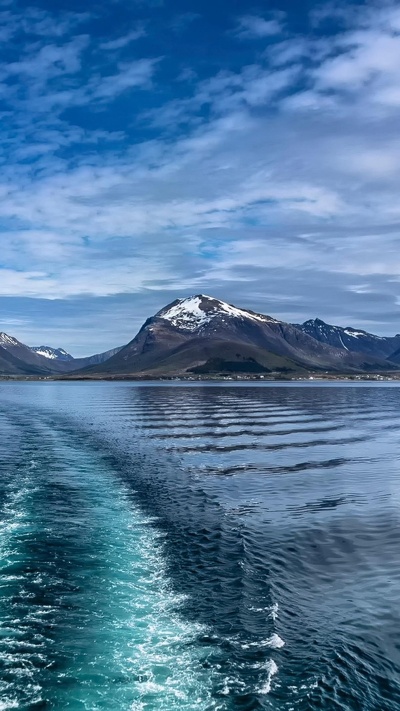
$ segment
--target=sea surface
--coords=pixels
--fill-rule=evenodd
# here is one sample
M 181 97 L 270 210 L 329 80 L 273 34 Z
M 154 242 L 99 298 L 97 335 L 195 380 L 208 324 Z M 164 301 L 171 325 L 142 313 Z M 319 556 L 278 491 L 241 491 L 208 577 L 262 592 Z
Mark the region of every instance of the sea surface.
M 400 387 L 395 384 L 324 384 L 255 385 L 6 382 L 0 383 L 0 710 L 219 711 L 269 709 L 288 711 L 400 711 Z

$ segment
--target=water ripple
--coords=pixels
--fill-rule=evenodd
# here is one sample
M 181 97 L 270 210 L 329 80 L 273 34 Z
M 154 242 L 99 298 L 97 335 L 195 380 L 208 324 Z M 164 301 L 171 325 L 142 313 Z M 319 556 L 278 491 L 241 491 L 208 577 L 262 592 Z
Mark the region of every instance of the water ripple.
M 389 711 L 400 707 L 400 649 L 398 601 L 400 592 L 400 497 L 398 484 L 400 396 L 399 387 L 360 387 L 136 386 L 128 384 L 14 384 L 0 387 L 1 474 L 0 487 L 0 688 L 1 708 L 168 710 L 200 708 L 217 711 L 272 709 L 292 711 Z

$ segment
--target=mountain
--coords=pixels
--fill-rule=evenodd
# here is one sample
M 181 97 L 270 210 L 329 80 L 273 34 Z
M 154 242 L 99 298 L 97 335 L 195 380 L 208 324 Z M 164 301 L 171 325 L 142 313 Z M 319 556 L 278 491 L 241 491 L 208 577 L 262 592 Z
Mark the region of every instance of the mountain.
M 33 346 L 35 347 L 30 347 L 32 351 L 50 360 L 69 361 L 69 362 L 74 360 L 74 358 L 62 348 L 55 348 L 48 346 Z
M 47 375 L 51 374 L 52 370 L 49 366 L 46 359 L 32 351 L 29 347 L 23 344 L 13 337 L 3 332 L 0 332 L 0 374 L 4 375 Z
M 389 361 L 396 364 L 400 366 L 400 348 L 398 348 L 395 352 L 390 355 L 388 359 Z
M 224 374 L 303 373 L 312 371 L 341 372 L 383 371 L 400 367 L 400 335 L 389 338 L 376 336 L 365 331 L 328 325 L 317 318 L 298 325 L 282 322 L 270 316 L 234 306 L 213 297 L 201 295 L 177 299 L 163 308 L 145 322 L 137 335 L 125 346 L 83 358 L 74 358 L 63 349 L 44 346 L 29 347 L 5 333 L 0 333 L 0 375 L 21 375 L 44 376 L 59 375 L 75 377 L 153 377 L 195 374 Z
M 30 347 L 22 343 L 15 338 L 3 332 L 0 332 L 0 375 L 27 376 L 48 376 L 70 372 L 89 366 L 103 363 L 110 357 L 118 352 L 121 348 L 115 348 L 105 352 L 82 358 L 75 359 L 63 349 L 48 346 Z
M 296 328 L 311 336 L 320 342 L 334 347 L 380 359 L 391 359 L 390 356 L 398 349 L 400 349 L 400 333 L 393 337 L 383 337 L 375 335 L 359 329 L 355 329 L 351 327 L 341 327 L 328 324 L 317 318 L 306 321 L 302 324 L 293 324 Z
M 31 347 L 31 350 L 48 359 L 53 361 L 57 361 L 57 366 L 62 363 L 60 370 L 71 371 L 92 365 L 101 364 L 120 351 L 122 347 L 117 347 L 104 352 L 85 357 L 75 358 L 62 349 L 57 349 L 47 346 L 41 346 L 39 347 Z
M 86 366 L 102 364 L 103 363 L 116 354 L 123 348 L 120 346 L 101 353 L 86 357 L 81 358 L 73 359 L 73 363 L 76 368 L 86 367 Z
M 177 375 L 186 373 L 279 372 L 299 372 L 312 369 L 339 371 L 355 371 L 391 368 L 385 359 L 367 356 L 323 343 L 298 327 L 249 310 L 241 309 L 209 296 L 199 295 L 173 301 L 146 321 L 135 338 L 105 363 L 80 371 L 80 375 L 90 377 L 134 375 L 146 376 Z

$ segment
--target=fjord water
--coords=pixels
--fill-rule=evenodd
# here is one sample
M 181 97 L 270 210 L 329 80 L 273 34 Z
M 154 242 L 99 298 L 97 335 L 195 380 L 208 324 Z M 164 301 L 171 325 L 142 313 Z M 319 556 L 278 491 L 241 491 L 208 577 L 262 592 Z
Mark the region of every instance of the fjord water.
M 20 382 L 0 384 L 0 709 L 177 710 L 231 711 L 257 709 L 375 711 L 400 709 L 400 389 L 396 384 L 324 385 L 153 385 L 149 384 Z

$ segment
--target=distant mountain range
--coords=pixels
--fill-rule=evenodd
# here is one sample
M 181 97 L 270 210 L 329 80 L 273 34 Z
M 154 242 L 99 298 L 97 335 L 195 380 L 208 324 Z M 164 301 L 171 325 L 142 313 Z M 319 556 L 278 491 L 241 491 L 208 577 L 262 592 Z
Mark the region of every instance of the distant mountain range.
M 115 348 L 103 353 L 83 358 L 74 358 L 63 349 L 48 346 L 30 347 L 22 343 L 15 338 L 3 332 L 0 332 L 0 375 L 25 376 L 48 376 L 70 372 L 103 362 L 115 354 L 120 348 Z
M 306 323 L 300 326 L 279 321 L 269 316 L 238 308 L 209 296 L 197 295 L 189 298 L 175 300 L 146 321 L 134 339 L 108 360 L 99 366 L 86 368 L 80 375 L 88 377 L 111 376 L 170 376 L 186 374 L 253 373 L 298 373 L 318 370 L 337 372 L 387 371 L 397 369 L 398 365 L 388 359 L 387 352 L 394 352 L 397 341 L 400 348 L 400 336 L 385 352 L 382 347 L 380 353 L 362 351 L 358 346 L 351 350 L 345 343 L 331 342 L 322 338 L 317 327 L 315 333 L 308 333 Z M 354 343 L 358 344 L 358 338 L 354 337 Z M 380 338 L 371 335 L 371 340 Z
M 30 349 L 39 355 L 40 355 L 51 360 L 55 360 L 69 362 L 73 361 L 74 359 L 71 355 L 61 348 L 53 348 L 49 346 L 35 346 Z
M 328 324 L 317 318 L 316 319 L 307 321 L 302 324 L 294 324 L 294 326 L 322 343 L 349 351 L 381 359 L 388 359 L 392 360 L 395 356 L 396 351 L 400 349 L 400 334 L 390 337 L 382 337 L 374 335 L 363 330 L 357 330 L 351 327 L 345 328 Z
M 400 370 L 400 334 L 392 337 L 381 337 L 349 327 L 332 326 L 318 319 L 306 321 L 302 324 L 290 324 L 277 320 L 270 316 L 239 308 L 209 296 L 198 295 L 175 300 L 146 321 L 138 333 L 127 345 L 85 358 L 75 359 L 63 349 L 46 346 L 28 347 L 6 333 L 0 333 L 0 375 L 60 376 L 90 378 L 113 377 L 153 377 L 191 375 L 301 373 L 320 371 L 336 373 Z

